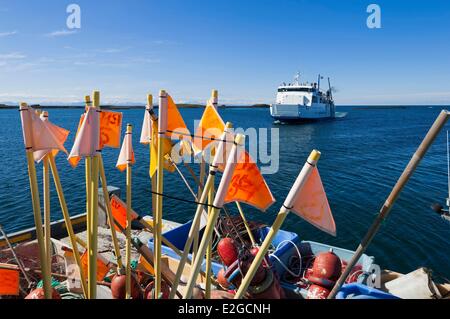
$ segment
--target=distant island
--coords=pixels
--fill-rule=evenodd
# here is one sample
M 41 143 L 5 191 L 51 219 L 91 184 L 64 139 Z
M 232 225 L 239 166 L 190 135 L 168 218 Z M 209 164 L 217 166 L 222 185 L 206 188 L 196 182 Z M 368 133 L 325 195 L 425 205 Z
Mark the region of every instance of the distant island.
M 80 109 L 84 108 L 84 104 L 75 104 L 71 105 L 30 105 L 35 108 L 48 109 Z M 218 108 L 268 108 L 271 106 L 267 104 L 256 104 L 252 105 L 219 105 Z M 101 108 L 106 109 L 141 109 L 145 107 L 144 105 L 102 105 Z M 198 104 L 181 103 L 176 105 L 180 108 L 204 108 L 206 105 Z M 18 108 L 18 105 L 14 105 L 12 104 L 0 104 L 0 109 L 14 109 Z M 154 105 L 155 108 L 158 108 L 158 105 Z

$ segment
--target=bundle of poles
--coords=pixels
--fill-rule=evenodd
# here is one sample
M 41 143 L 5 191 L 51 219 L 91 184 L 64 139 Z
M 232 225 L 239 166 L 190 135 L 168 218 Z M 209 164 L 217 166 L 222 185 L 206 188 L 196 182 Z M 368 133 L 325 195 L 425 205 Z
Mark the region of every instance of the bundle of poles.
M 98 223 L 98 203 L 99 181 L 106 205 L 106 211 L 118 272 L 126 274 L 126 299 L 131 298 L 131 246 L 137 249 L 145 259 L 154 266 L 154 299 L 161 298 L 162 281 L 166 281 L 171 287 L 170 298 L 192 298 L 194 288 L 200 273 L 206 277 L 205 296 L 210 299 L 212 280 L 212 238 L 220 212 L 224 208 L 224 199 L 230 183 L 236 161 L 245 144 L 245 135 L 238 134 L 229 140 L 229 131 L 232 127 L 231 123 L 226 123 L 225 130 L 216 145 L 212 162 L 207 169 L 203 158 L 200 167 L 199 178 L 190 170 L 199 189 L 196 194 L 172 158 L 163 152 L 164 141 L 171 138 L 167 136 L 168 94 L 162 89 L 159 94 L 159 113 L 158 118 L 153 110 L 153 98 L 148 94 L 146 110 L 150 115 L 149 120 L 158 124 L 157 161 L 156 177 L 151 177 L 153 225 L 149 225 L 143 218 L 137 217 L 143 226 L 153 233 L 153 252 L 132 236 L 131 230 L 132 216 L 132 161 L 128 158 L 126 166 L 126 228 L 118 227 L 126 235 L 126 255 L 123 263 L 115 226 L 119 226 L 113 216 L 101 150 L 85 157 L 85 174 L 87 225 L 87 242 L 83 241 L 74 233 L 53 152 L 48 152 L 43 159 L 43 192 L 44 224 L 42 221 L 40 199 L 34 156 L 33 139 L 25 139 L 25 146 L 31 195 L 45 297 L 50 300 L 52 295 L 51 281 L 52 249 L 50 225 L 50 171 L 52 175 L 73 253 L 78 268 L 83 293 L 86 299 L 95 299 L 97 295 Z M 197 203 L 197 207 L 183 251 L 179 250 L 162 235 L 164 184 L 164 163 L 166 159 L 173 165 Z M 355 264 L 367 248 L 378 231 L 383 221 L 387 217 L 400 193 L 449 117 L 448 111 L 442 111 L 402 174 L 382 208 L 379 214 L 328 297 L 333 299 Z M 236 299 L 242 298 L 247 290 L 254 275 L 265 257 L 274 237 L 280 229 L 292 206 L 297 195 L 301 190 L 322 154 L 314 149 L 303 167 L 281 208 L 268 234 L 260 246 L 257 254 L 243 279 L 235 295 Z M 171 274 L 162 262 L 162 244 L 172 249 L 180 258 L 176 274 Z M 215 184 L 220 156 L 226 143 L 232 143 L 231 150 L 227 156 L 226 166 L 216 190 Z M 85 96 L 86 107 L 92 107 L 100 113 L 100 91 L 94 91 L 91 97 Z M 190 263 L 190 273 L 183 296 L 178 290 L 184 268 Z M 253 247 L 258 245 L 253 236 L 241 206 L 236 202 L 237 208 L 246 228 Z M 86 249 L 88 255 L 87 272 L 83 272 L 79 248 Z M 201 241 L 199 237 L 201 219 L 206 213 L 207 221 Z M 218 103 L 218 92 L 214 90 L 211 97 L 214 108 Z M 30 107 L 25 103 L 20 103 L 20 112 L 28 112 Z M 127 125 L 126 134 L 132 136 L 132 125 Z M 206 272 L 201 272 L 201 266 L 206 259 Z M 24 125 L 24 134 L 29 134 L 31 128 Z M 48 119 L 48 113 L 44 112 L 39 115 Z M 192 261 L 188 256 L 192 248 Z

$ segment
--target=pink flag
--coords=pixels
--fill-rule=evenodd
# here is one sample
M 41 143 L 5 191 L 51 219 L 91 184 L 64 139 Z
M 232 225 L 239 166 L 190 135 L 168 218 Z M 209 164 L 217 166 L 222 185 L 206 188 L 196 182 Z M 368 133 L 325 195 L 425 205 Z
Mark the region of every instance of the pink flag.
M 141 133 L 140 142 L 142 144 L 150 144 L 151 139 L 152 137 L 152 128 L 151 130 L 152 123 L 152 119 L 148 109 L 145 110 L 145 111 L 142 129 Z
M 124 139 L 116 167 L 121 171 L 124 171 L 126 168 L 128 163 L 132 165 L 133 164 L 135 163 L 135 158 L 133 149 L 132 144 L 132 134 L 127 132 Z
M 45 112 L 41 114 L 40 119 L 43 121 L 45 126 L 51 131 L 58 142 L 62 145 L 64 145 L 64 144 L 67 139 L 70 132 L 69 131 L 55 125 L 48 120 L 48 114 L 49 113 Z M 45 150 L 47 151 L 41 150 L 43 151 L 37 151 L 33 154 L 35 161 L 39 162 L 51 151 Z M 57 155 L 59 151 L 59 149 L 54 149 L 55 150 L 52 150 L 53 157 Z M 69 153 L 65 150 L 64 151 L 65 153 Z
M 327 198 L 317 167 L 314 167 L 304 186 L 297 195 L 292 210 L 293 212 L 318 228 L 336 237 L 336 226 Z
M 62 135 L 64 130 L 50 123 L 47 121 L 42 121 L 41 119 L 34 109 L 25 104 L 21 104 L 20 109 L 24 143 L 27 150 L 31 150 L 35 153 L 34 156 L 35 160 L 41 160 L 41 151 L 45 153 L 44 155 L 50 151 L 59 150 L 67 153 L 64 144 L 65 139 L 61 137 L 60 132 Z
M 69 163 L 75 168 L 82 157 L 90 156 L 94 156 L 98 150 L 100 142 L 100 114 L 97 109 L 89 106 L 87 112 L 84 117 L 78 132 L 73 146 L 68 159 Z

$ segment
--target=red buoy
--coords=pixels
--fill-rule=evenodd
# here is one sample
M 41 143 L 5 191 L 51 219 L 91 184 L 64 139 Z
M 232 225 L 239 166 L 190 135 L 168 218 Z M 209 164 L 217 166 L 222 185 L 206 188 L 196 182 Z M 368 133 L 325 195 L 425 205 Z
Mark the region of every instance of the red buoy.
M 313 284 L 308 289 L 307 295 L 307 299 L 327 299 L 328 295 L 330 294 L 330 290 L 321 286 Z
M 112 280 L 111 283 L 111 291 L 113 299 L 125 299 L 126 297 L 126 275 L 115 275 Z M 140 299 L 141 297 L 141 289 L 137 281 L 134 276 L 131 276 L 131 295 L 132 299 Z
M 44 290 L 43 288 L 37 288 L 33 290 L 24 298 L 27 299 L 45 299 L 45 295 Z M 52 299 L 56 299 L 57 300 L 61 299 L 61 297 L 59 293 L 53 288 L 52 289 Z
M 239 254 L 235 241 L 231 238 L 225 238 L 220 240 L 217 247 L 217 251 L 223 263 L 227 266 L 229 266 L 238 259 Z
M 320 253 L 315 259 L 313 265 L 311 275 L 307 278 L 313 283 L 325 287 L 332 287 L 338 279 L 341 274 L 342 266 L 340 258 L 331 250 L 328 252 Z

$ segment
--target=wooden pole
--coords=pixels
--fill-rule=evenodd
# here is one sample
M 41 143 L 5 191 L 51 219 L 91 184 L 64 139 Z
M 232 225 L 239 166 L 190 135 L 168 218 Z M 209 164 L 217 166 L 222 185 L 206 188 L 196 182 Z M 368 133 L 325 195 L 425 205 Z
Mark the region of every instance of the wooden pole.
M 162 90 L 161 89 L 159 97 L 159 111 L 158 126 L 159 130 L 158 135 L 158 150 L 157 173 L 157 194 L 163 194 L 163 181 L 164 171 L 163 160 L 164 162 L 163 153 L 163 142 L 166 137 L 165 135 L 167 128 L 167 111 L 168 103 L 166 91 Z M 155 299 L 159 298 L 161 290 L 161 244 L 162 222 L 162 213 L 163 199 L 161 195 L 157 195 L 156 208 L 156 217 L 154 220 L 154 227 L 155 231 L 154 238 L 155 264 Z
M 81 259 L 78 248 L 77 243 L 77 237 L 74 233 L 70 217 L 62 187 L 60 180 L 59 173 L 56 166 L 55 160 L 53 154 L 49 153 L 48 156 L 50 167 L 52 174 L 55 186 L 59 200 L 61 209 L 65 222 L 66 228 L 72 247 L 75 260 L 77 265 L 79 269 L 80 279 L 84 295 L 87 296 L 87 288 L 85 275 L 81 266 Z
M 127 203 L 126 216 L 127 221 L 126 224 L 126 299 L 131 299 L 131 226 L 132 218 L 131 220 L 132 200 L 132 167 L 131 158 L 127 158 L 126 175 L 126 205 Z M 132 125 L 128 123 L 126 134 L 132 135 Z M 129 156 L 130 152 L 127 148 L 127 156 Z M 132 147 L 129 144 L 128 147 Z
M 122 269 L 123 266 L 121 253 L 119 244 L 115 227 L 114 226 L 111 204 L 109 193 L 107 187 L 107 183 L 102 156 L 103 155 L 99 154 L 99 170 L 102 187 L 103 196 L 105 200 L 106 211 L 108 218 L 108 224 L 110 228 L 112 240 L 114 251 L 116 257 L 118 269 Z
M 319 151 L 313 150 L 308 159 L 297 178 L 295 182 L 277 216 L 272 226 L 264 240 L 247 273 L 243 279 L 234 298 L 239 299 L 243 297 L 255 275 L 269 248 L 278 231 L 281 227 L 290 210 L 294 204 L 297 196 L 302 189 L 320 158 L 321 154 Z
M 98 194 L 99 172 L 99 155 L 97 152 L 92 158 L 92 170 L 90 184 L 90 188 L 91 196 L 90 200 L 91 222 L 89 248 L 88 271 L 88 293 L 89 299 L 96 299 L 97 287 L 97 270 L 98 230 Z M 100 109 L 100 91 L 93 91 L 93 107 L 99 109 Z
M 245 135 L 239 134 L 235 137 L 235 141 L 228 157 L 226 166 L 214 200 L 213 209 L 207 223 L 199 248 L 198 254 L 197 254 L 191 267 L 191 271 L 184 296 L 185 299 L 191 299 L 193 289 L 205 255 L 207 246 L 211 240 L 213 230 L 221 209 L 230 184 L 235 167 L 237 163 L 238 156 L 242 146 L 244 145 Z M 208 192 L 205 189 L 204 192 Z
M 336 295 L 355 265 L 366 250 L 375 236 L 383 222 L 388 216 L 395 202 L 412 175 L 439 133 L 442 129 L 450 117 L 450 113 L 446 110 L 442 110 L 408 164 L 389 195 L 372 225 L 363 239 L 343 272 L 333 288 L 327 299 L 333 299 Z
M 42 272 L 44 293 L 46 299 L 51 299 L 52 294 L 51 285 L 51 280 L 49 272 L 48 273 L 49 268 L 47 264 L 47 258 L 45 247 L 45 243 L 43 231 L 40 202 L 37 178 L 33 152 L 32 127 L 29 126 L 30 115 L 26 112 L 30 112 L 27 103 L 20 103 L 20 110 L 23 114 L 21 115 L 23 128 L 25 136 L 24 137 L 26 154 L 28 171 L 34 218 L 36 229 L 36 234 L 39 250 L 39 257 Z
M 51 214 L 50 191 L 50 180 L 49 167 L 48 154 L 43 159 L 43 191 L 44 213 L 44 236 L 45 244 L 46 260 L 46 264 L 48 268 L 47 272 L 51 274 L 52 256 L 51 228 Z
M 222 142 L 219 143 L 216 154 L 209 168 L 209 174 L 205 184 L 203 188 L 202 194 L 198 202 L 197 208 L 192 223 L 183 251 L 183 255 L 181 256 L 180 260 L 172 287 L 176 290 L 178 286 L 192 245 L 195 231 L 196 231 L 195 224 L 200 221 L 202 214 L 203 208 L 203 204 L 206 203 L 209 190 L 212 186 L 214 181 L 213 179 L 218 169 L 218 163 L 222 160 L 220 156 L 227 140 L 227 130 L 233 127 L 231 123 L 227 123 L 225 130 L 221 137 Z M 171 291 L 170 298 L 172 300 L 175 296 L 175 291 Z

